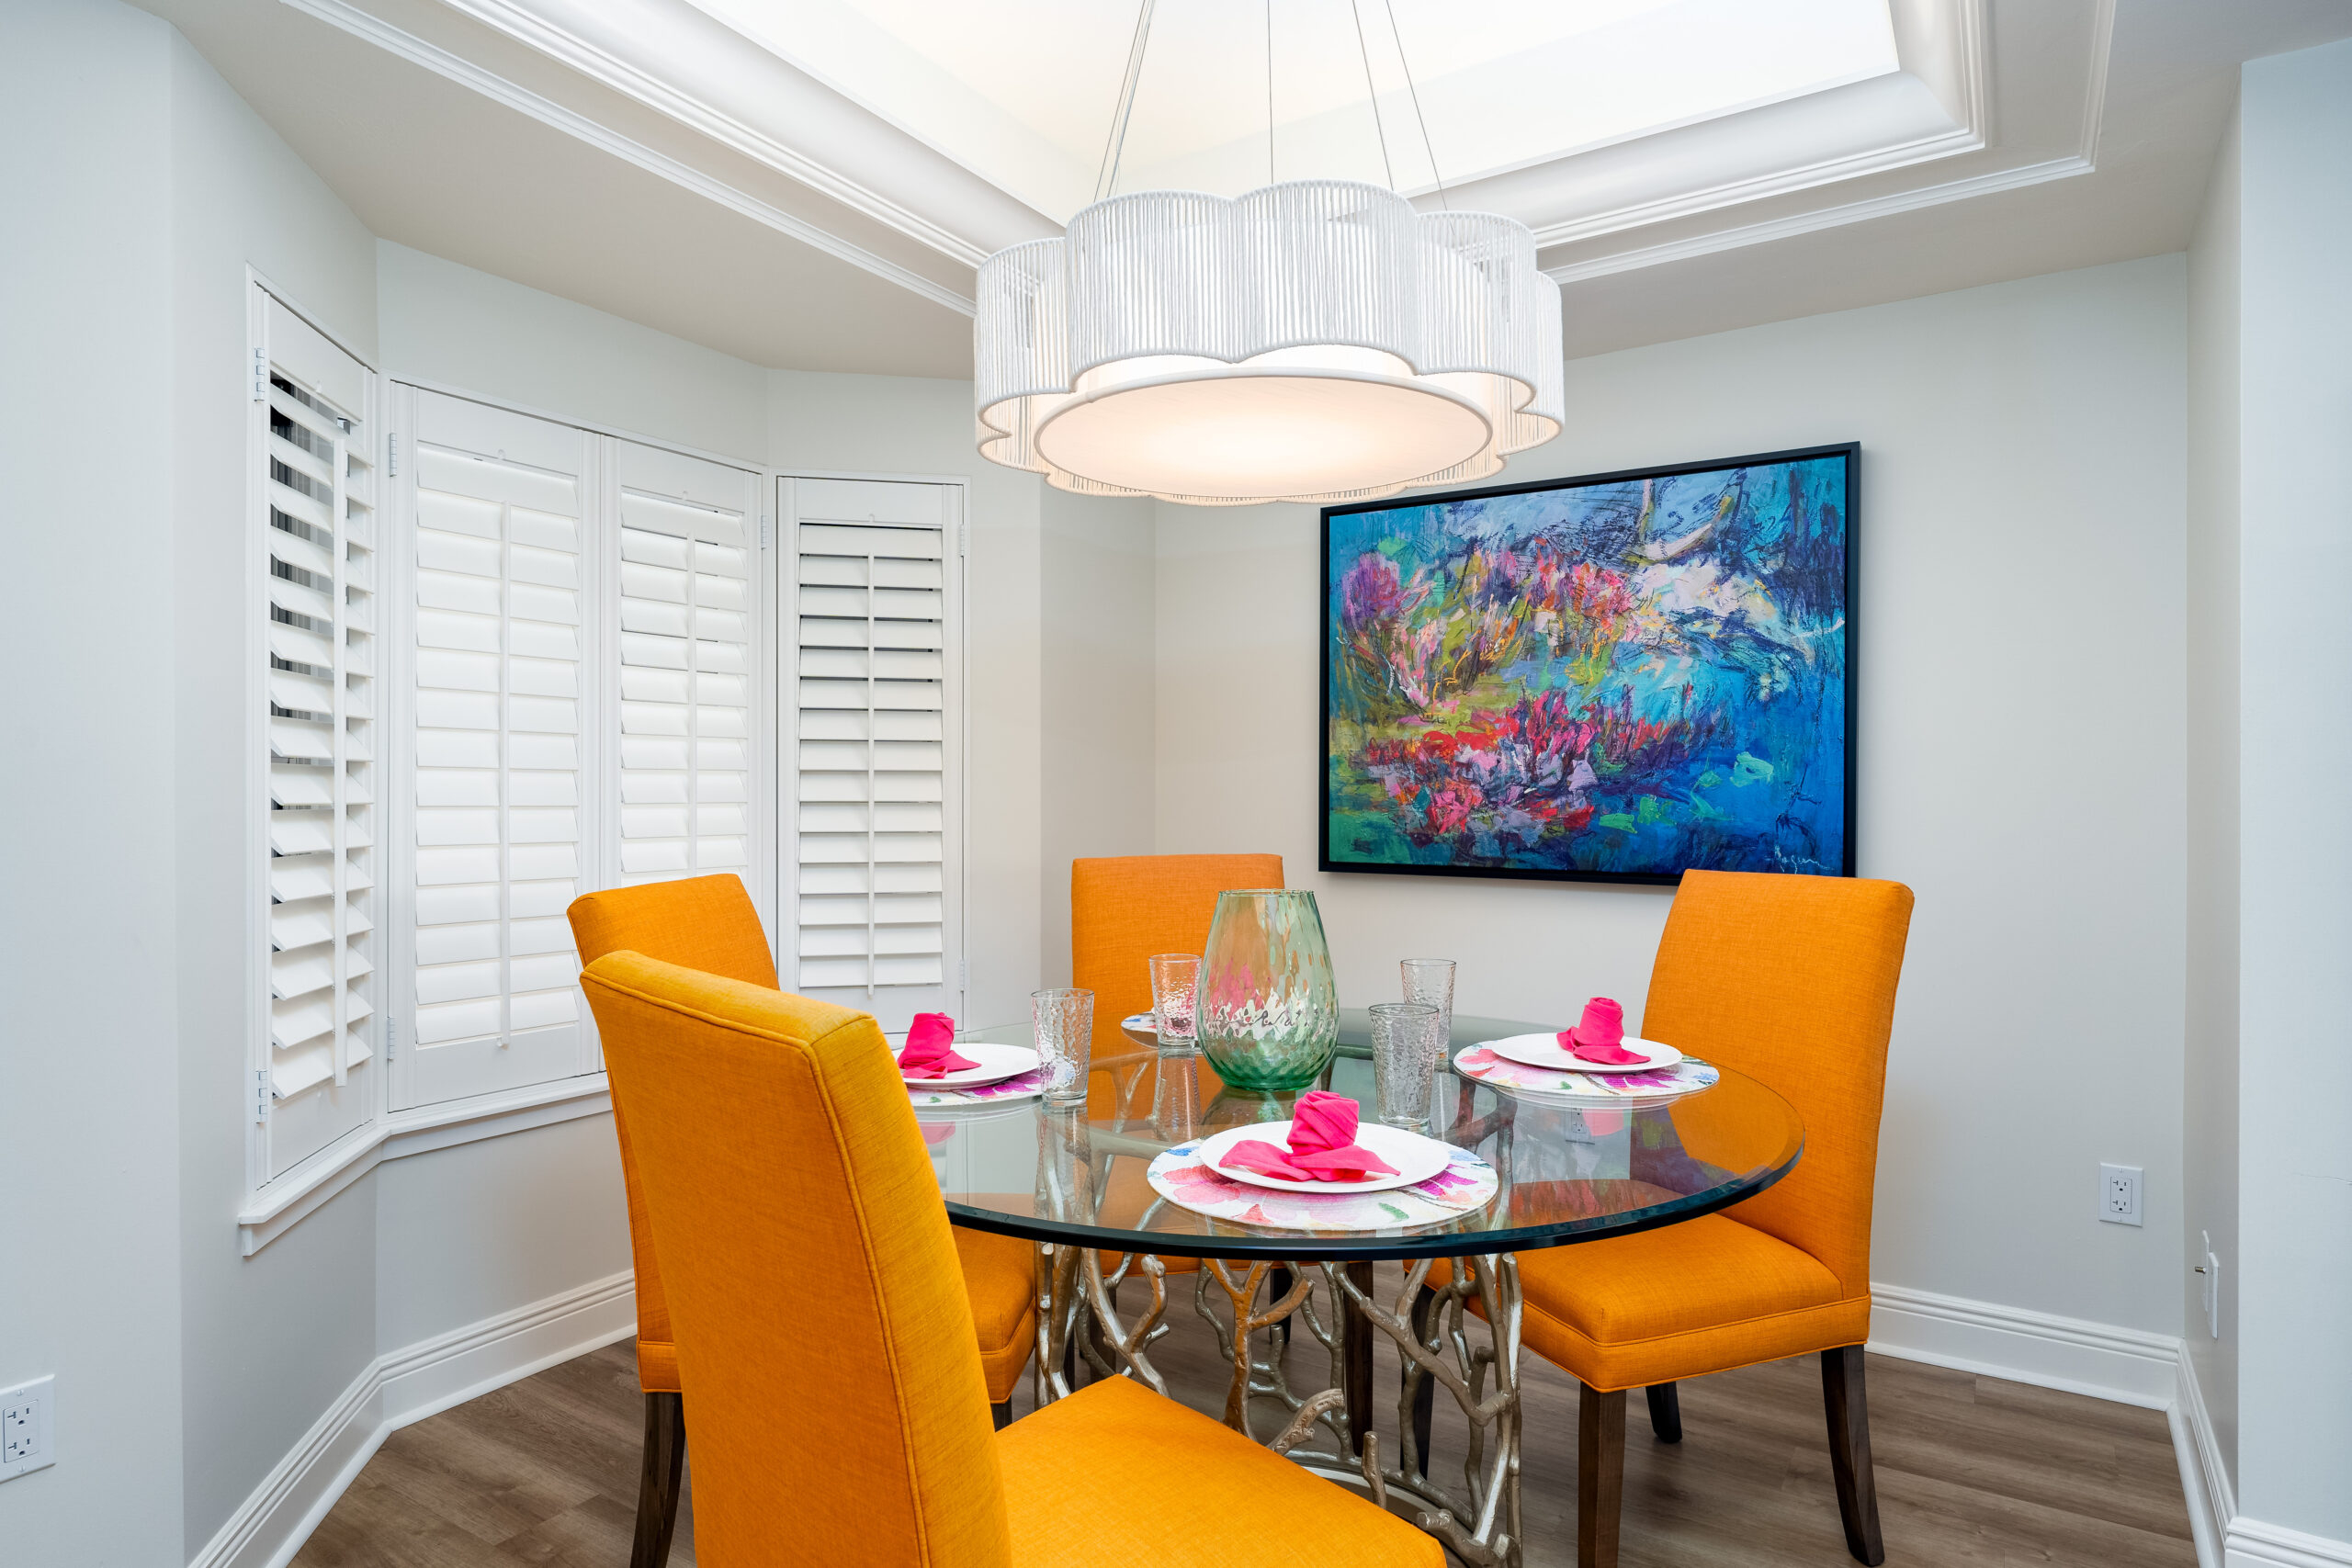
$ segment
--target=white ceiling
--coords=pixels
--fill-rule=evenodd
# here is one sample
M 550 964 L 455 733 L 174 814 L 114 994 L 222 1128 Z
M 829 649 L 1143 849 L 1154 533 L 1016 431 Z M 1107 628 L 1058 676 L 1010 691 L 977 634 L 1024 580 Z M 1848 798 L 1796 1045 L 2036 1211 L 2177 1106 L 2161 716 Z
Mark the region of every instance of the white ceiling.
M 1381 179 L 1382 133 L 1397 186 L 1418 192 L 1431 174 L 1411 101 L 1416 90 L 1448 194 L 1417 200 L 1511 213 L 1537 230 L 1543 264 L 1563 281 L 1570 353 L 1584 354 L 2183 247 L 2243 60 L 2352 34 L 2352 0 L 1354 0 L 1366 28 L 1359 54 L 1350 0 L 1274 0 L 1276 170 Z M 1136 14 L 1121 0 L 141 0 L 178 27 L 377 233 L 769 366 L 933 376 L 968 376 L 971 267 L 999 246 L 1046 233 L 1091 196 Z M 1170 0 L 1158 8 L 1117 184 L 1245 188 L 1266 172 L 1267 0 Z

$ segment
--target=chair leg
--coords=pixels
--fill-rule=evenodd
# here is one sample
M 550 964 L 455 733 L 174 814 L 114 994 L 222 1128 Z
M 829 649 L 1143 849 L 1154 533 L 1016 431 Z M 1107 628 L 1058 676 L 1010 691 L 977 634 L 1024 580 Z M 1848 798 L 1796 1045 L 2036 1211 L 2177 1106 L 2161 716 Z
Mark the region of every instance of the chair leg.
M 994 1428 L 1001 1431 L 1009 1426 L 1012 1419 L 1011 1400 L 992 1403 L 989 1406 Z
M 1416 1391 L 1411 1418 L 1419 1474 L 1429 1474 L 1436 1378 L 1424 1376 Z M 1425 1344 L 1437 1302 L 1436 1292 L 1424 1287 L 1418 1294 L 1411 1309 L 1410 1324 L 1416 1339 Z
M 678 1393 L 646 1393 L 645 1426 L 639 1505 L 630 1568 L 663 1568 L 668 1561 L 676 1517 L 686 1445 L 682 1397 Z
M 1577 1546 L 1577 1568 L 1616 1568 L 1623 1470 L 1625 1394 L 1623 1390 L 1604 1393 L 1580 1383 L 1579 1419 Z
M 1645 1392 L 1651 1423 L 1655 1436 L 1659 1441 L 1671 1444 L 1681 1441 L 1682 1427 L 1679 1415 L 1678 1383 L 1668 1382 L 1647 1387 Z
M 1823 1351 L 1820 1357 L 1835 1483 L 1849 1551 L 1857 1561 L 1872 1568 L 1884 1562 L 1871 1451 L 1865 1388 L 1863 1347 L 1856 1345 Z

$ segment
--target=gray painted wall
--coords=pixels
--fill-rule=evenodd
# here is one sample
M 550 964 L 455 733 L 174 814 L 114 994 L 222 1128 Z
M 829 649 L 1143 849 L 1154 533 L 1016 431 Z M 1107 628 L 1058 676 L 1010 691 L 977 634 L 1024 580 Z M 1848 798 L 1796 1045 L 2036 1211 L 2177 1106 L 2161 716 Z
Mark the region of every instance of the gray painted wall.
M 1566 435 L 1511 462 L 1510 481 L 1860 439 L 1860 869 L 1912 885 L 1918 897 L 1892 1048 L 1877 1190 L 1874 1278 L 1894 1284 L 2167 1334 L 2181 1332 L 2182 956 L 2184 945 L 2185 264 L 2177 255 L 2070 272 L 1571 361 Z M 1462 1010 L 1535 1019 L 1600 993 L 1640 1006 L 1669 892 L 1316 873 L 1317 517 L 1305 506 L 1208 511 L 1159 509 L 1158 848 L 1163 852 L 1277 849 L 1294 884 L 1317 890 L 1344 999 L 1395 994 L 1396 959 L 1417 953 L 1457 956 Z M 2096 1215 L 2099 1162 L 2145 1168 L 2145 1228 L 2100 1224 Z M 2053 1070 L 2079 1089 L 2049 1092 Z
M 2239 315 L 2240 147 L 2234 115 L 2219 153 L 2189 257 L 2188 722 L 2184 753 L 2188 791 L 2188 904 L 2183 1165 L 2184 1336 L 2226 1469 L 2234 1482 L 2237 1465 L 2237 1368 L 2239 1280 L 2240 737 Z M 2209 1243 L 2220 1262 L 2219 1337 L 2208 1329 L 2199 1265 Z
M 2352 770 L 2352 728 L 2345 724 L 2352 631 L 2343 589 L 2352 579 L 2352 299 L 2345 265 L 2352 246 L 2352 40 L 2246 64 L 2241 85 L 2240 517 L 2242 745 L 2240 1072 L 2239 1506 L 2244 1516 L 2339 1541 L 2352 1540 L 2352 1335 L 2345 1331 L 2352 1288 L 2352 1144 L 2344 1121 L 2352 1102 L 2352 818 L 2337 804 Z
M 9 670 L 6 761 L 0 775 L 0 1106 L 15 1186 L 0 1209 L 0 1246 L 11 1287 L 0 1295 L 0 1387 L 53 1373 L 56 1465 L 0 1484 L 0 1538 L 12 1560 L 47 1564 L 174 1562 L 181 1555 L 181 1292 L 176 1198 L 180 1066 L 174 1050 L 177 944 L 173 799 L 175 785 L 175 489 L 166 411 L 172 407 L 172 32 L 154 18 L 116 4 L 23 0 L 0 11 L 0 520 L 10 551 L 0 582 L 0 653 Z

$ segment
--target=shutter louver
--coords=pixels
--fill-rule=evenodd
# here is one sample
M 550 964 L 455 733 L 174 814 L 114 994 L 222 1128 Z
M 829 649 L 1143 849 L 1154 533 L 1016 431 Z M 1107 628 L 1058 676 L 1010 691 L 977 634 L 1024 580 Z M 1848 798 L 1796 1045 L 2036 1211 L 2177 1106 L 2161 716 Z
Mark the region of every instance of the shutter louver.
M 914 1006 L 917 989 L 946 987 L 948 948 L 948 537 L 943 528 L 809 522 L 806 504 L 795 536 L 797 612 L 793 667 L 797 716 L 794 856 L 796 863 L 797 988 L 812 995 L 846 992 L 897 1028 L 899 1000 Z M 863 489 L 921 492 L 933 487 L 876 484 Z
M 375 854 L 373 765 L 376 497 L 368 422 L 373 385 L 366 368 L 272 299 L 265 304 L 265 457 L 266 799 L 267 1083 L 277 1101 L 265 1179 L 278 1174 L 371 1114 L 368 1100 L 320 1100 L 311 1091 L 347 1085 L 371 1056 Z
M 750 476 L 644 448 L 624 446 L 620 501 L 620 874 L 625 884 L 729 871 L 751 879 L 752 709 L 754 593 L 749 518 Z M 650 492 L 638 484 L 689 468 L 702 482 L 674 484 L 707 499 Z
M 413 665 L 414 1045 L 402 1101 L 426 1103 L 581 1071 L 577 960 L 564 910 L 582 886 L 582 440 L 576 431 L 432 394 L 421 394 L 413 487 L 415 618 Z

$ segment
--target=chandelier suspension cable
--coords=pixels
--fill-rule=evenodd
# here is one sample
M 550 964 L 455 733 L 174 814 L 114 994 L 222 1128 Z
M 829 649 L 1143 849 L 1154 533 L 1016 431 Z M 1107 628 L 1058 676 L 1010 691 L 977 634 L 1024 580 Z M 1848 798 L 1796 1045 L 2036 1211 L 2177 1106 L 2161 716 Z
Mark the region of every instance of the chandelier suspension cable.
M 1156 0 L 1141 0 L 1127 65 L 1098 179 L 1094 200 L 1101 201 L 1110 194 L 1115 181 L 1141 71 Z
M 1272 0 L 1264 0 L 1264 16 L 1267 94 L 1268 185 L 1277 183 L 1275 158 L 1274 76 L 1273 45 L 1271 17 Z
M 1351 12 L 1358 36 L 1361 59 L 1367 85 L 1368 99 L 1374 118 L 1382 154 L 1386 183 L 1393 192 L 1396 186 L 1385 141 L 1385 127 L 1379 108 L 1371 71 L 1361 14 L 1361 0 L 1351 0 Z
M 1416 117 L 1421 138 L 1443 209 L 1450 212 L 1450 202 L 1418 97 L 1418 91 L 1394 14 L 1393 0 L 1383 0 Z

